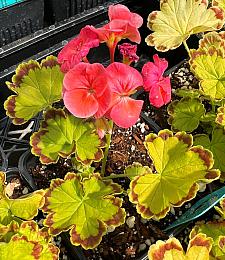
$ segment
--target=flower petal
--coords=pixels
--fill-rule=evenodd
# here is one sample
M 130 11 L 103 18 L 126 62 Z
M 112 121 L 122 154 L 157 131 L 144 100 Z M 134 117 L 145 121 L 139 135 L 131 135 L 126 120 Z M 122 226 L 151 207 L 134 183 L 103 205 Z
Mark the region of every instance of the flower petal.
M 109 30 L 110 28 L 111 33 L 114 33 L 114 35 L 117 39 L 118 42 L 121 39 L 128 39 L 139 44 L 141 41 L 141 37 L 139 32 L 137 28 L 131 25 L 128 21 L 124 20 L 113 20 L 108 24 Z
M 133 93 L 131 92 L 134 92 L 136 88 L 143 85 L 143 79 L 141 74 L 135 69 L 125 64 L 115 62 L 111 64 L 106 68 L 106 69 L 109 74 L 111 78 L 111 80 L 110 87 L 113 93 L 116 93 L 122 95 L 129 95 Z
M 69 90 L 78 89 L 89 89 L 91 88 L 93 83 L 99 75 L 99 74 L 106 73 L 106 71 L 103 65 L 98 63 L 91 64 L 85 63 L 79 63 L 65 75 L 63 83 L 65 89 L 71 91 Z
M 99 117 L 103 116 L 104 114 L 109 108 L 111 100 L 111 91 L 109 87 L 109 82 L 110 78 L 106 70 L 102 64 L 96 63 L 92 64 L 84 63 L 80 63 L 68 72 L 66 74 L 63 82 L 64 86 L 63 93 L 63 97 L 65 105 L 69 111 L 73 114 L 78 117 L 85 118 L 92 116 Z
M 130 11 L 126 6 L 119 4 L 115 5 L 113 5 L 109 6 L 108 14 L 109 16 L 110 21 L 117 19 L 120 20 L 126 20 L 130 22 L 132 26 L 136 27 L 137 28 L 141 27 L 143 23 L 143 20 L 141 16 L 135 13 L 130 12 Z
M 69 43 L 65 45 L 63 49 L 60 52 L 58 56 L 58 61 L 61 65 L 61 70 L 65 73 L 71 69 L 81 61 L 85 57 L 86 57 L 89 52 L 91 48 L 99 46 L 99 40 L 98 35 L 93 29 L 92 31 L 92 26 L 85 26 L 82 30 L 81 28 L 80 34 L 69 42 Z
M 128 128 L 135 124 L 137 121 L 140 115 L 141 110 L 143 105 L 143 101 L 139 100 L 135 100 L 130 98 L 131 97 L 122 97 L 119 102 L 112 107 L 110 114 L 110 116 L 112 119 L 116 124 L 117 125 L 124 128 Z
M 74 89 L 74 90 L 66 92 L 64 94 L 63 98 L 65 106 L 74 116 L 81 118 L 87 118 L 94 115 L 98 110 L 99 106 L 98 103 L 95 98 L 94 95 L 90 94 L 86 89 Z
M 99 108 L 98 106 L 98 110 L 95 114 L 95 117 L 98 118 L 102 117 L 107 111 L 109 108 L 111 101 L 111 90 L 107 87 L 106 86 L 103 93 L 102 91 L 102 95 L 97 97 Z
M 163 75 L 163 74 L 167 68 L 168 66 L 168 61 L 164 58 L 159 58 L 159 57 L 156 53 L 154 56 L 153 54 L 153 59 L 155 64 L 158 68 L 161 75 Z
M 64 92 L 65 90 L 70 91 L 76 89 L 89 89 L 90 86 L 88 81 L 86 77 L 86 69 L 88 64 L 84 63 L 80 63 L 77 65 L 72 69 L 68 72 L 66 74 L 64 78 L 63 82 Z
M 161 83 L 154 86 L 156 87 L 151 88 L 149 95 L 149 99 L 151 104 L 154 106 L 159 108 L 160 107 L 170 102 L 171 98 L 171 89 L 170 80 L 168 76 L 167 78 L 165 78 L 163 82 L 159 82 Z

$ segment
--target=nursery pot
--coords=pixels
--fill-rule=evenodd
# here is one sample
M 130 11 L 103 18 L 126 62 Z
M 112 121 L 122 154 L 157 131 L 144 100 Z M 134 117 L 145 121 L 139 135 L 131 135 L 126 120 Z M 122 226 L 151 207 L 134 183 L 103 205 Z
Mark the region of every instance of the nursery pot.
M 5 154 L 1 146 L 0 147 L 0 171 L 6 171 L 7 170 L 8 162 Z

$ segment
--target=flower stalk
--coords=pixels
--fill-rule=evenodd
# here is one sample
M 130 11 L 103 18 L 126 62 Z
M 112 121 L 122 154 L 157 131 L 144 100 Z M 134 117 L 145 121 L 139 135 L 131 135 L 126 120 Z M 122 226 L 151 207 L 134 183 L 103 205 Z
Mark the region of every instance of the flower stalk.
M 183 41 L 183 44 L 190 58 L 190 50 L 188 46 L 186 41 Z
M 101 176 L 104 176 L 105 174 L 106 164 L 108 156 L 108 154 L 110 146 L 111 141 L 112 131 L 110 131 L 106 136 L 106 147 L 104 153 L 104 157 L 102 161 L 101 174 Z M 109 122 L 110 129 L 113 129 L 113 122 L 111 119 Z

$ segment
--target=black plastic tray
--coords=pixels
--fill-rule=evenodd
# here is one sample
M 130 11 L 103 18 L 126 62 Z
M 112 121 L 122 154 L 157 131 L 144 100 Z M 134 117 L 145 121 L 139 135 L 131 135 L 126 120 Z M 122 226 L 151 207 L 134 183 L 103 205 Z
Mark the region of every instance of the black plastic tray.
M 34 32 L 42 28 L 43 28 L 44 16 L 44 0 L 27 0 L 4 8 L 0 10 L 0 47 L 9 44 L 9 43 L 21 38 Z
M 104 4 L 108 2 L 114 3 L 113 2 L 113 0 L 63 0 L 65 1 L 57 0 L 50 0 L 46 2 L 46 8 L 51 15 L 50 19 L 52 23 L 58 22 L 80 13 L 85 12 L 83 11 L 88 10 Z

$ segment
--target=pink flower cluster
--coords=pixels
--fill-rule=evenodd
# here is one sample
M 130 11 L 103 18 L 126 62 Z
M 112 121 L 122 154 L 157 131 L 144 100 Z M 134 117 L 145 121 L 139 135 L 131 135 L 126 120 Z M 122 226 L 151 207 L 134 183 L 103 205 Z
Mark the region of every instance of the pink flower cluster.
M 170 78 L 168 77 L 164 77 L 163 75 L 168 66 L 168 62 L 164 59 L 159 59 L 158 55 L 154 55 L 153 58 L 154 62 L 149 62 L 144 65 L 142 69 L 142 73 L 144 82 L 144 87 L 145 91 L 149 92 L 149 97 L 150 103 L 154 106 L 159 108 L 160 107 L 170 102 L 171 98 L 171 89 Z
M 168 65 L 167 61 L 159 58 L 157 55 L 153 55 L 154 62 L 149 62 L 143 66 L 142 74 L 135 69 L 129 66 L 133 61 L 137 61 L 139 58 L 136 54 L 137 46 L 126 43 L 119 46 L 120 51 L 123 56 L 123 63 L 118 62 L 114 62 L 114 56 L 115 48 L 120 40 L 126 38 L 137 43 L 141 40 L 138 28 L 142 25 L 143 21 L 141 17 L 137 14 L 130 12 L 128 8 L 122 5 L 113 5 L 109 7 L 109 23 L 101 28 L 96 29 L 92 26 L 87 26 L 83 28 L 78 36 L 67 44 L 61 51 L 58 56 L 58 61 L 61 65 L 61 69 L 65 74 L 63 85 L 63 97 L 66 108 L 76 117 L 85 118 L 96 117 L 98 124 L 102 124 L 101 118 L 108 118 L 113 120 L 118 126 L 127 128 L 135 124 L 139 117 L 143 104 L 143 100 L 134 100 L 130 96 L 136 92 L 139 87 L 143 87 L 149 94 L 150 101 L 152 105 L 159 107 L 169 102 L 171 98 L 171 90 L 169 77 L 164 77 L 163 74 Z M 98 63 L 92 64 L 88 63 L 87 56 L 91 48 L 99 46 L 100 42 L 105 42 L 110 50 L 111 64 L 106 68 L 102 65 Z
M 97 63 L 91 64 L 85 63 L 81 63 L 77 65 L 66 74 L 64 80 L 64 90 L 63 97 L 65 105 L 70 112 L 77 117 L 84 118 L 93 116 L 97 118 L 104 116 L 111 119 L 119 126 L 126 128 L 135 124 L 138 119 L 144 101 L 131 99 L 130 95 L 134 93 L 138 87 L 143 85 L 143 79 L 141 74 L 135 69 L 125 64 L 114 62 L 105 69 L 101 64 Z

